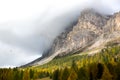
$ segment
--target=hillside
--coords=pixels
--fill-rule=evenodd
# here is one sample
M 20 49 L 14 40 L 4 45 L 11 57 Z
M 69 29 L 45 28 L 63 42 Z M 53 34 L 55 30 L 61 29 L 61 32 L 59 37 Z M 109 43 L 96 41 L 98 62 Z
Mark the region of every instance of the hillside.
M 72 61 L 75 61 L 79 67 L 84 67 L 82 66 L 87 65 L 93 63 L 100 63 L 98 62 L 106 63 L 107 62 L 108 63 L 112 61 L 113 59 L 113 63 L 115 59 L 117 59 L 119 63 L 120 59 L 120 55 L 119 51 L 120 53 L 119 49 L 120 51 L 120 46 L 117 46 L 115 45 L 111 47 L 109 45 L 109 49 L 108 47 L 103 49 L 99 52 L 93 55 L 88 54 L 89 52 L 78 54 L 80 52 L 77 52 L 77 54 L 66 56 L 60 58 L 56 58 L 49 62 L 49 63 L 39 66 L 35 66 L 32 68 L 38 68 L 43 69 L 54 70 L 56 67 L 56 69 L 61 68 L 69 67 L 69 69 L 72 65 Z M 107 56 L 107 60 L 106 58 Z
M 73 24 L 72 27 L 69 27 L 54 40 L 53 44 L 49 50 L 44 53 L 42 57 L 37 59 L 34 61 L 27 64 L 21 67 L 32 66 L 42 65 L 46 63 L 47 63 L 56 57 L 60 57 L 73 54 L 79 51 L 80 52 L 82 53 L 87 51 L 89 54 L 93 54 L 98 52 L 102 50 L 101 49 L 105 48 L 105 44 L 106 45 L 111 42 L 117 44 L 119 44 L 120 43 L 119 39 L 120 41 L 120 12 L 116 13 L 112 15 L 107 15 L 101 14 L 92 9 L 87 9 L 83 11 L 82 11 L 78 21 L 77 24 Z
M 10 69 L 12 68 L 6 69 L 0 69 L 0 80 L 100 80 L 98 79 L 107 80 L 119 80 L 120 78 L 120 45 L 116 44 L 111 44 L 111 43 L 105 46 L 107 47 L 101 50 L 101 51 L 96 54 L 92 55 L 88 54 L 88 52 L 84 53 L 78 54 L 80 52 L 77 52 L 77 54 L 66 56 L 60 58 L 56 58 L 46 64 L 40 66 L 36 66 L 23 68 L 18 68 Z

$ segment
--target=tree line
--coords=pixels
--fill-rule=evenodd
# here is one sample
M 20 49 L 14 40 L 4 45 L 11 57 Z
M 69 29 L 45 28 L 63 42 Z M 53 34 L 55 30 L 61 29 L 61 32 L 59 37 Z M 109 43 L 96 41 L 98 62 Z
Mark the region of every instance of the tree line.
M 66 57 L 60 59 L 56 59 L 52 61 L 47 64 L 43 65 L 39 67 L 20 68 L 12 68 L 14 69 L 8 68 L 0 69 L 0 80 L 34 80 L 43 78 L 48 77 L 49 77 L 53 80 L 120 80 L 120 47 L 118 46 L 114 46 L 110 47 L 107 47 L 101 50 L 102 51 L 98 53 L 93 55 L 82 55 Z

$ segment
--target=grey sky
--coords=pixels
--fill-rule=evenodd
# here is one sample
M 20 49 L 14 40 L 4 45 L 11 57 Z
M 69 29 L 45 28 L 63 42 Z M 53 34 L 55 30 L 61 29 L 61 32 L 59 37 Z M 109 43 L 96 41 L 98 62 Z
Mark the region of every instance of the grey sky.
M 107 14 L 112 14 L 120 10 L 120 0 L 99 0 L 101 1 L 95 0 L 19 0 L 21 1 L 15 0 L 3 0 L 1 1 L 0 2 L 0 67 L 17 66 L 27 63 L 41 56 L 42 53 L 49 48 L 53 41 L 56 36 L 57 36 L 67 27 L 73 22 L 77 20 L 78 16 L 79 16 L 81 11 L 85 8 L 93 8 L 100 12 L 100 13 Z

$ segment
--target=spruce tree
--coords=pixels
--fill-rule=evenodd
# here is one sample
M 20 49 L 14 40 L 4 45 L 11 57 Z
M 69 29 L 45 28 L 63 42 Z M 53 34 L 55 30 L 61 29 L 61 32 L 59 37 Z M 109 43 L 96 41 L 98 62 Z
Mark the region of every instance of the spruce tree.
M 62 76 L 62 80 L 67 80 L 69 76 L 69 69 L 66 67 L 63 71 Z
M 59 69 L 58 69 L 54 71 L 53 76 L 53 80 L 58 80 L 59 78 Z

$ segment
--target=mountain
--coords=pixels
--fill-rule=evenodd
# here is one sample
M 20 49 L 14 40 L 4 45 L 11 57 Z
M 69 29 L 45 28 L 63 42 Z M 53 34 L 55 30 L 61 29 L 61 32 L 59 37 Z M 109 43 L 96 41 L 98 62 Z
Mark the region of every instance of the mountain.
M 116 13 L 112 15 L 107 15 L 101 14 L 96 11 L 92 9 L 86 9 L 82 11 L 77 23 L 72 25 L 73 26 L 69 27 L 54 40 L 53 44 L 49 50 L 44 53 L 42 57 L 37 59 L 34 61 L 27 64 L 21 67 L 32 66 L 41 65 L 47 63 L 56 57 L 60 57 L 73 54 L 77 52 L 78 53 L 86 53 L 90 55 L 92 55 L 98 52 L 102 49 L 110 45 L 115 45 L 120 43 L 120 12 Z

